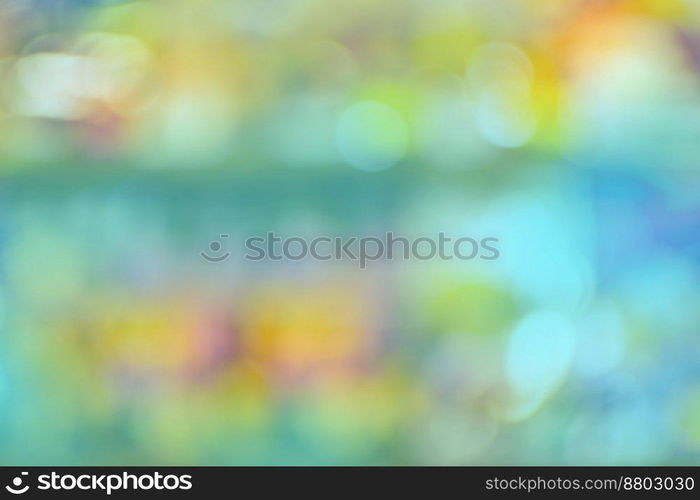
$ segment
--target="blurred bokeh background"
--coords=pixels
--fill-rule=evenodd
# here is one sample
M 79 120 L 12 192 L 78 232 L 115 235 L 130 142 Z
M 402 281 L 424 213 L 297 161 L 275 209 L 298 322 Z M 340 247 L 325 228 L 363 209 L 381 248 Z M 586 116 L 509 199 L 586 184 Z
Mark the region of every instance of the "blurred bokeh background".
M 319 0 L 0 0 L 0 464 L 699 464 L 700 453 L 700 2 L 693 0 L 359 0 L 335 3 Z M 353 261 L 246 262 L 240 255 L 243 238 L 272 231 L 288 235 L 376 235 L 389 230 L 408 236 L 448 234 L 499 237 L 501 257 L 496 261 L 379 261 L 360 271 Z M 223 232 L 232 257 L 215 265 L 198 254 Z

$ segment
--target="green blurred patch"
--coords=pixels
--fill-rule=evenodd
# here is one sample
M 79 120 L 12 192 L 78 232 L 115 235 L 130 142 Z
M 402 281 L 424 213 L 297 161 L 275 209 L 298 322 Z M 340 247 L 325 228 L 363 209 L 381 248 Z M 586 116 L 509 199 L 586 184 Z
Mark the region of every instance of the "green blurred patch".
M 434 331 L 445 332 L 454 332 L 458 331 L 474 334 L 492 335 L 500 333 L 509 328 L 517 315 L 517 308 L 514 298 L 504 290 L 495 284 L 479 281 L 470 281 L 452 284 L 443 287 L 434 294 L 427 309 L 430 311 L 430 323 L 434 326 Z

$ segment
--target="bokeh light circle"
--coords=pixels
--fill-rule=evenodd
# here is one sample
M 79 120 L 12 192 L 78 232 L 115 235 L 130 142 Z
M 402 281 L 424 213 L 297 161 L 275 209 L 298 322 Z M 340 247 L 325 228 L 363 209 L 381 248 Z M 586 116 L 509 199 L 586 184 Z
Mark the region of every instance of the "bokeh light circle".
M 336 132 L 336 142 L 342 157 L 350 164 L 362 170 L 375 171 L 386 169 L 396 164 L 403 156 L 407 148 L 408 136 L 406 125 L 398 112 L 385 104 L 375 101 L 366 101 L 354 105 L 345 110 L 339 121 Z

